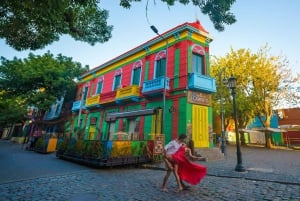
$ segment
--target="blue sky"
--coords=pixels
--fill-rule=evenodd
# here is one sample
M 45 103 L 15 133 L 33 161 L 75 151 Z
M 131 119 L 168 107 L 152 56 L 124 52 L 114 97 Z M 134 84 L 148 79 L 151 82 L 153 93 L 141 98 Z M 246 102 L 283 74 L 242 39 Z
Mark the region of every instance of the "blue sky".
M 94 46 L 74 40 L 67 36 L 62 36 L 60 40 L 48 46 L 41 50 L 32 52 L 35 54 L 42 54 L 49 51 L 55 55 L 60 53 L 68 57 L 72 57 L 74 61 L 80 62 L 84 65 L 89 65 L 91 69 L 147 41 L 156 36 L 149 27 L 154 24 L 161 34 L 162 33 L 180 24 L 187 22 L 194 22 L 197 16 L 201 23 L 214 39 L 210 46 L 210 55 L 223 56 L 229 51 L 231 47 L 236 50 L 242 48 L 250 49 L 253 53 L 258 51 L 259 48 L 267 44 L 271 49 L 272 55 L 281 55 L 286 56 L 290 63 L 292 70 L 300 73 L 300 28 L 299 24 L 300 16 L 300 0 L 279 0 L 271 1 L 249 0 L 237 0 L 230 11 L 235 14 L 237 21 L 235 24 L 226 27 L 224 32 L 219 32 L 215 30 L 212 23 L 207 16 L 202 14 L 199 9 L 191 5 L 185 6 L 178 3 L 174 6 L 169 8 L 159 0 L 149 0 L 148 13 L 148 21 L 146 17 L 146 1 L 133 4 L 132 8 L 128 10 L 118 6 L 119 0 L 102 0 L 100 6 L 110 11 L 110 15 L 108 23 L 114 26 L 111 40 L 103 44 L 98 44 Z M 24 58 L 28 56 L 29 51 L 18 52 L 6 45 L 4 40 L 0 40 L 0 55 L 5 57 L 10 60 L 15 56 L 19 58 Z

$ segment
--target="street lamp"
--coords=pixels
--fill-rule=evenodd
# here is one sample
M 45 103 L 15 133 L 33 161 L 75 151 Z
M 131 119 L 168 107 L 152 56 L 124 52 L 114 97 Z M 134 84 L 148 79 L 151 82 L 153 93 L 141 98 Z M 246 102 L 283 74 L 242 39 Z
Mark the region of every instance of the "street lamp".
M 224 72 L 225 68 L 224 68 L 218 73 L 220 84 L 220 92 L 219 90 L 220 98 L 220 109 L 221 125 L 221 151 L 225 156 L 226 150 L 225 135 L 224 120 L 224 116 L 223 99 L 223 92 L 222 94 L 223 88 L 222 89 L 223 84 L 222 75 Z M 224 82 L 225 84 L 225 79 Z
M 78 129 L 80 129 L 81 119 L 82 108 L 83 108 L 84 95 L 86 92 L 85 93 L 86 88 L 84 87 L 82 92 L 81 97 L 79 109 L 78 119 L 77 124 Z
M 235 93 L 236 85 L 236 77 L 232 76 L 228 79 L 227 85 L 230 90 L 231 90 L 231 94 L 233 99 L 233 105 L 235 126 L 236 140 L 237 158 L 237 164 L 235 168 L 235 171 L 242 172 L 246 171 L 242 164 L 242 155 L 240 147 L 239 131 L 238 128 L 237 114 L 236 101 L 236 91 Z
M 168 62 L 168 40 L 166 38 L 159 34 L 158 29 L 153 25 L 150 26 L 150 27 L 154 33 L 155 33 L 161 38 L 166 41 L 166 64 L 164 72 L 163 90 L 163 106 L 161 128 L 161 133 L 165 132 L 164 131 L 165 115 L 166 99 L 166 77 Z

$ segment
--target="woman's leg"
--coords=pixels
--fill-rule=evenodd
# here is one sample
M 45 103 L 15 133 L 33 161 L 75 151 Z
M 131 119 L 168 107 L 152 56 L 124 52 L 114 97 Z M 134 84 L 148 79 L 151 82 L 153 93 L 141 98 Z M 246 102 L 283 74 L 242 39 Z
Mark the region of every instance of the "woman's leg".
M 174 173 L 178 186 L 178 192 L 182 191 L 183 189 L 182 185 L 181 180 L 178 173 L 178 164 L 174 164 Z
M 168 168 L 165 176 L 164 177 L 162 187 L 162 191 L 168 192 L 166 191 L 168 191 L 166 185 L 169 177 L 172 171 L 172 170 Z
M 166 164 L 168 169 L 173 170 L 174 168 L 172 164 L 173 160 L 172 161 L 172 156 L 167 154 L 163 156 L 163 160 L 164 160 Z

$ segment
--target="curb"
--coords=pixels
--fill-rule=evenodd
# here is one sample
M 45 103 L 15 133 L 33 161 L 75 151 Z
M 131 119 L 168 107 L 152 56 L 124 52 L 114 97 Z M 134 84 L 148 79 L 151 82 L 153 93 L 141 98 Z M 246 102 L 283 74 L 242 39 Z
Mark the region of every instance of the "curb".
M 264 179 L 262 179 L 250 177 L 245 176 L 245 174 L 243 174 L 240 176 L 233 176 L 210 173 L 205 174 L 208 176 L 215 177 L 226 178 L 239 179 L 243 179 L 251 181 L 255 181 L 266 182 L 276 183 L 288 185 L 293 185 L 300 186 L 300 183 L 298 182 L 292 182 L 276 180 Z M 143 164 L 139 167 L 142 167 L 144 169 L 158 170 L 162 171 L 166 171 L 167 170 L 163 167 L 156 166 L 151 164 Z M 243 172 L 246 173 L 248 172 Z

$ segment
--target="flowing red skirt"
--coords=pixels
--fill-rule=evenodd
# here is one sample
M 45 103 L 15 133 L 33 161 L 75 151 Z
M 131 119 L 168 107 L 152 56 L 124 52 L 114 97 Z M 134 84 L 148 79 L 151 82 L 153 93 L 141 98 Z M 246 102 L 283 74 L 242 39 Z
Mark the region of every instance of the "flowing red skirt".
M 187 158 L 184 147 L 181 147 L 176 153 L 172 155 L 174 162 L 178 164 L 178 172 L 179 176 L 182 180 L 187 182 L 190 184 L 195 185 L 199 183 L 206 175 L 207 169 L 206 167 L 196 163 L 192 162 Z

